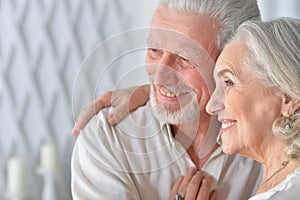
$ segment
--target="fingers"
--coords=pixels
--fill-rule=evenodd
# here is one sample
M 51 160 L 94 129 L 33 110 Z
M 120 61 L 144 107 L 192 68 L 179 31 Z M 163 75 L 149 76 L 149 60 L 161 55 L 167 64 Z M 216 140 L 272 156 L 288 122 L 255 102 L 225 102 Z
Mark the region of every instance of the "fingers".
M 171 190 L 170 195 L 170 199 L 174 199 L 175 195 L 178 194 L 186 200 L 196 200 L 194 199 L 201 200 L 215 200 L 216 198 L 216 191 L 211 192 L 213 183 L 213 177 L 205 174 L 200 170 L 197 171 L 195 168 L 190 168 L 184 177 L 182 177 L 175 182 Z
M 189 183 L 188 184 L 186 192 L 185 199 L 196 199 L 199 189 L 200 185 L 201 187 L 202 178 L 203 180 L 203 175 L 202 171 L 197 171 L 191 179 Z
M 126 107 L 121 106 L 123 105 L 119 105 L 115 107 L 114 107 L 108 117 L 108 121 L 110 125 L 114 126 L 116 125 L 125 118 L 130 111 L 128 110 L 122 110 Z
M 93 105 L 94 107 L 95 114 L 99 112 L 99 111 L 105 107 L 107 107 L 111 106 L 113 92 L 107 92 L 101 95 L 95 100 Z
M 114 115 L 113 113 L 110 113 L 108 117 L 108 121 L 110 125 L 114 126 L 118 124 L 119 121 L 115 120 Z
M 83 129 L 90 119 L 102 109 L 111 105 L 111 102 L 112 92 L 106 92 L 98 97 L 93 103 L 87 106 L 82 110 L 77 118 L 74 126 L 72 130 L 72 135 L 74 136 L 78 136 L 79 134 L 81 129 Z
M 73 136 L 78 136 L 79 135 L 79 131 L 81 131 L 75 127 L 77 126 L 75 124 L 71 132 L 72 137 Z
M 194 168 L 190 168 L 186 174 L 187 175 L 180 177 L 173 185 L 170 194 L 170 199 L 174 199 L 175 195 L 178 194 L 182 197 L 185 197 L 186 189 L 188 184 L 190 180 L 193 176 L 193 175 L 196 171 L 196 169 Z
M 196 169 L 194 168 L 190 168 L 184 177 L 178 189 L 178 192 L 177 192 L 180 196 L 185 197 L 185 196 L 187 189 L 189 183 L 196 171 Z
M 113 105 L 114 105 L 111 112 L 108 117 L 108 121 L 110 125 L 114 126 L 124 119 L 128 114 L 131 110 L 128 106 L 128 99 L 123 97 L 113 98 Z
M 139 107 L 140 106 L 145 105 L 148 100 L 149 100 L 150 92 L 150 85 L 145 85 L 138 87 L 134 88 L 131 97 L 130 95 L 129 106 L 129 110 L 131 111 Z
M 114 92 L 112 96 L 112 104 L 114 105 L 112 111 L 108 117 L 108 121 L 110 125 L 114 126 L 124 119 L 130 112 L 145 104 L 149 99 L 149 95 L 150 87 L 149 85 L 142 85 L 144 86 L 134 87 L 128 88 L 120 90 Z
M 73 128 L 72 133 L 73 136 L 77 136 L 82 128 L 86 125 L 90 118 L 95 115 L 94 106 L 91 104 L 83 109 L 80 113 L 76 120 L 75 124 Z
M 177 193 L 178 189 L 181 184 L 181 183 L 183 180 L 184 176 L 182 176 L 177 180 L 176 181 L 173 185 L 170 193 L 170 200 L 174 200 L 174 198 Z
M 212 191 L 210 195 L 209 200 L 216 200 L 217 193 L 214 189 L 214 191 Z
M 102 109 L 111 105 L 113 105 L 112 111 L 108 117 L 108 121 L 111 125 L 115 125 L 125 118 L 129 112 L 143 105 L 148 101 L 149 97 L 150 85 L 144 85 L 144 86 L 128 88 L 115 91 L 111 92 L 107 92 L 99 96 L 93 103 L 82 110 L 77 118 L 74 126 L 72 130 L 72 135 L 77 136 L 82 128 L 87 124 L 90 119 Z
M 203 178 L 201 186 L 198 193 L 197 200 L 199 200 L 210 199 L 211 191 L 211 187 L 213 183 L 213 177 L 208 175 Z

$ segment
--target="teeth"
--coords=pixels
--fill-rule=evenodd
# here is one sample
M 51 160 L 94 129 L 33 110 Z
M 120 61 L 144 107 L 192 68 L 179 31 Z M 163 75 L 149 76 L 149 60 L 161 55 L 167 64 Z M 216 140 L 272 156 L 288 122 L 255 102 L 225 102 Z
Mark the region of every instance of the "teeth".
M 175 93 L 171 93 L 163 90 L 164 89 L 160 89 L 160 93 L 165 96 L 173 98 L 173 97 L 177 97 L 181 95 L 180 93 L 176 93 L 175 95 Z
M 223 122 L 222 125 L 223 130 L 225 128 L 227 128 L 234 125 L 235 124 L 237 123 L 235 122 Z

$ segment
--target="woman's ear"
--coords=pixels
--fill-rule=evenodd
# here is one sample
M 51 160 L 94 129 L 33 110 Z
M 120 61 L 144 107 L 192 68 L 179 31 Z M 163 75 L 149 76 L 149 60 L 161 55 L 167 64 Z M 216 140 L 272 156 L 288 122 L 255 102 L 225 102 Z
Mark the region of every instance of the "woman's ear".
M 281 95 L 282 99 L 282 103 L 281 112 L 282 116 L 287 117 L 291 116 L 292 115 L 299 109 L 300 109 L 300 100 L 295 99 L 286 94 L 283 94 Z

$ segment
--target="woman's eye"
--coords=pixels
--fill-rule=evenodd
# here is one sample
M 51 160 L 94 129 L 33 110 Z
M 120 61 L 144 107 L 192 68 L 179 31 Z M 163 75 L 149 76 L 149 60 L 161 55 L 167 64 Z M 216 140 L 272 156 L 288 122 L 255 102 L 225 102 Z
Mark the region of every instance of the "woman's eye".
M 225 86 L 230 86 L 234 85 L 233 81 L 229 80 L 231 79 L 226 79 L 225 81 L 224 79 Z

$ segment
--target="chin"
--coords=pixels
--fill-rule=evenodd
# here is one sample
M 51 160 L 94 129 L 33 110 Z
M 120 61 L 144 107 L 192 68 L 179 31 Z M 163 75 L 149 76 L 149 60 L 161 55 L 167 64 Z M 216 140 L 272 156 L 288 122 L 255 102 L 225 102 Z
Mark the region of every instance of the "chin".
M 236 150 L 229 146 L 224 145 L 222 144 L 221 146 L 223 151 L 225 154 L 229 154 L 229 155 L 238 153 Z
M 160 120 L 166 123 L 175 124 L 181 124 L 192 123 L 199 119 L 198 103 L 197 100 L 196 95 L 193 95 L 193 97 L 189 103 L 185 105 L 179 105 L 179 106 L 175 104 L 174 105 L 161 102 L 158 100 L 152 87 L 151 90 L 150 97 L 150 101 L 153 111 L 155 117 Z

